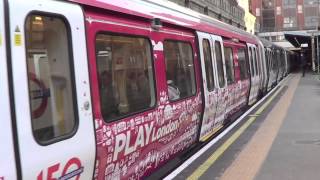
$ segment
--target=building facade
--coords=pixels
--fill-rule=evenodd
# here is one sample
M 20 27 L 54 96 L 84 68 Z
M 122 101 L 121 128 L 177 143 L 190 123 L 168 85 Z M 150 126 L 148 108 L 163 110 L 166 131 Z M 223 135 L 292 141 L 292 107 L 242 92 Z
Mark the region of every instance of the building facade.
M 250 0 L 250 10 L 256 17 L 260 25 L 260 31 L 259 36 L 265 38 L 274 42 L 279 45 L 289 48 L 295 49 L 299 49 L 303 46 L 306 51 L 312 62 L 312 70 L 316 71 L 316 67 L 319 72 L 320 56 L 320 45 L 319 41 L 320 33 L 320 0 Z M 294 38 L 298 45 L 292 46 L 285 38 L 288 34 L 292 34 Z M 298 36 L 306 38 L 305 44 L 298 43 Z
M 260 32 L 256 30 L 259 30 L 255 28 L 259 27 L 256 23 L 256 18 L 250 11 L 249 5 L 249 1 L 247 0 L 238 0 L 239 6 L 243 8 L 245 12 L 245 14 L 244 19 L 247 32 L 254 34 L 256 33 L 254 32 Z
M 260 25 L 260 35 L 269 34 L 272 41 L 278 41 L 283 39 L 285 37 L 281 37 L 281 33 L 275 33 L 274 32 L 293 31 L 297 31 L 312 32 L 318 29 L 320 25 L 320 0 L 250 0 L 250 11 L 257 17 L 257 21 Z M 267 32 L 273 32 L 273 33 L 265 33 Z
M 232 25 L 241 29 L 246 29 L 244 19 L 245 13 L 244 9 L 239 6 L 237 0 L 168 0 L 174 2 L 180 5 L 191 9 L 200 13 L 205 14 L 212 17 L 224 22 Z

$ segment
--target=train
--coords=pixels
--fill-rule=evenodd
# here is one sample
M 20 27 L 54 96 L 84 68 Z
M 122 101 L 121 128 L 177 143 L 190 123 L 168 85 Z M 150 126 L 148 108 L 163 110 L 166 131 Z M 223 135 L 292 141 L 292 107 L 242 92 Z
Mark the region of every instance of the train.
M 292 52 L 235 27 L 167 1 L 139 0 L 73 0 L 65 1 L 43 0 L 0 0 L 0 94 L 1 99 L 0 164 L 0 180 L 21 179 L 142 179 L 153 174 L 170 163 L 173 159 L 181 156 L 199 144 L 207 142 L 232 120 L 235 115 L 251 106 L 264 96 L 290 73 L 290 60 Z

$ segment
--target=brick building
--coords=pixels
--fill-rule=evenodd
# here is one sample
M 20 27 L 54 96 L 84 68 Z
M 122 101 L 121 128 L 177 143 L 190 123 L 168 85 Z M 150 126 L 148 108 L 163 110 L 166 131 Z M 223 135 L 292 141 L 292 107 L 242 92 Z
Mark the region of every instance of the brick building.
M 251 11 L 256 17 L 260 25 L 260 35 L 268 38 L 273 41 L 278 41 L 284 38 L 282 34 L 275 32 L 291 31 L 295 31 L 312 32 L 318 29 L 318 26 L 320 26 L 320 4 L 320 0 L 250 0 L 250 7 Z M 271 33 L 265 33 L 269 31 Z
M 193 10 L 207 15 L 234 26 L 243 29 L 245 29 L 245 24 L 244 19 L 245 13 L 244 9 L 239 6 L 237 0 L 168 0 L 174 2 L 182 6 L 189 8 Z
M 320 29 L 320 0 L 250 0 L 250 10 L 256 17 L 256 21 L 258 21 L 260 25 L 260 31 L 259 36 L 270 40 L 283 47 L 292 48 L 292 50 L 300 50 L 301 47 L 304 47 L 308 60 L 312 62 L 312 70 L 320 72 L 319 63 L 320 65 L 320 45 L 319 41 Z

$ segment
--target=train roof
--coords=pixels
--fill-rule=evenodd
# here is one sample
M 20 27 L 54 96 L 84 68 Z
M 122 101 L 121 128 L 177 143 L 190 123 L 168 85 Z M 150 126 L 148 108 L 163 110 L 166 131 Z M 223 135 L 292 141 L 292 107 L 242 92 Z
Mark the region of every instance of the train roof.
M 272 49 L 278 49 L 286 51 L 289 51 L 285 48 L 275 44 L 270 41 L 267 40 L 263 38 L 259 38 L 262 43 L 264 46 L 265 47 Z
M 264 46 L 265 47 L 271 48 L 274 44 L 271 42 L 263 38 L 259 38 L 262 43 Z
M 233 38 L 252 43 L 257 45 L 257 40 L 254 35 L 235 27 L 217 20 L 208 16 L 199 13 L 178 5 L 174 3 L 163 0 L 68 0 L 82 5 L 105 9 L 121 13 L 142 17 L 148 19 L 160 18 L 164 22 L 196 30 L 210 33 L 222 36 L 229 38 Z

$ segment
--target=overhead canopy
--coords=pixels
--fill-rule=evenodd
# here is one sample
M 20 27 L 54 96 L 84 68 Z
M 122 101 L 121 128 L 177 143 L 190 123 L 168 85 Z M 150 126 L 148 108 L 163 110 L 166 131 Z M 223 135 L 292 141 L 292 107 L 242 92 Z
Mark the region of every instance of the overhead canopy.
M 311 41 L 311 35 L 305 32 L 284 32 L 285 38 L 286 39 L 294 46 L 297 47 L 301 47 L 301 44 L 309 44 Z

